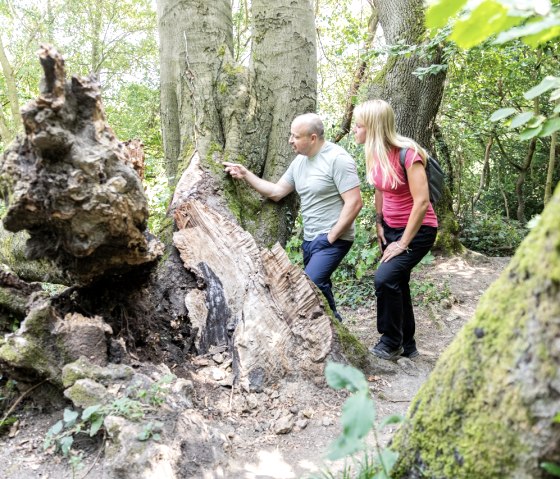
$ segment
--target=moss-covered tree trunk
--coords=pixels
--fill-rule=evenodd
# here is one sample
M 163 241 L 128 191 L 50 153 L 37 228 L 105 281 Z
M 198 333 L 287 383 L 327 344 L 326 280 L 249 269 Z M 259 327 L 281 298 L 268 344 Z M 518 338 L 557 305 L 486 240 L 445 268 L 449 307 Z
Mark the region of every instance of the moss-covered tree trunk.
M 550 478 L 539 465 L 543 462 L 560 463 L 560 423 L 554 420 L 560 412 L 560 268 L 560 188 L 557 189 L 538 223 L 519 248 L 509 266 L 483 296 L 472 320 L 466 325 L 440 359 L 429 379 L 422 387 L 411 405 L 408 421 L 398 434 L 392 446 L 400 455 L 393 477 L 398 478 L 519 478 Z
M 278 205 L 262 198 L 244 185 L 234 182 L 223 174 L 221 162 L 225 160 L 243 163 L 266 180 L 277 181 L 294 157 L 288 142 L 290 123 L 297 114 L 316 110 L 316 53 L 313 11 L 308 1 L 253 1 L 251 5 L 252 39 L 250 62 L 241 65 L 234 61 L 231 2 L 224 0 L 214 2 L 196 1 L 159 0 L 158 7 L 161 58 L 162 110 L 164 141 L 169 175 L 177 182 L 186 169 L 194 151 L 198 153 L 201 167 L 215 191 L 206 191 L 207 203 L 214 201 L 234 216 L 237 222 L 257 239 L 258 243 L 269 247 L 278 241 L 283 245 L 287 239 L 296 213 L 296 198 L 292 195 Z

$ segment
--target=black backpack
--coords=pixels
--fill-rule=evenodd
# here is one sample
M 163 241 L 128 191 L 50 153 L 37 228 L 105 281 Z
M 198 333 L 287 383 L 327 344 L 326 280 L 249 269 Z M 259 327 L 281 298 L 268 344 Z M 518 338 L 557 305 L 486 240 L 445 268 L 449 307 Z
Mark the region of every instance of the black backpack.
M 429 155 L 426 162 L 426 172 L 428 181 L 430 200 L 432 204 L 437 202 L 441 197 L 443 193 L 445 174 L 437 161 Z M 400 148 L 400 162 L 406 179 L 407 175 L 405 164 L 405 160 L 407 148 Z

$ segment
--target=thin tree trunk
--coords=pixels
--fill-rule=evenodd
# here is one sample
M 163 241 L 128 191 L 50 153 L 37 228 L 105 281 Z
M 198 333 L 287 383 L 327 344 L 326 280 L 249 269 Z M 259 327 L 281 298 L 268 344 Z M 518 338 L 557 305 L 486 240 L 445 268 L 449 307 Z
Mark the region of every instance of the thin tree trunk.
M 500 170 L 500 166 L 499 164 L 496 166 L 496 170 L 498 185 L 504 201 L 504 205 L 506 217 L 509 221 L 510 217 L 509 206 L 507 196 L 503 187 L 501 174 Z
M 334 137 L 333 142 L 337 143 L 349 133 L 351 126 L 356 96 L 364 80 L 367 71 L 368 61 L 365 59 L 360 61 L 359 65 L 354 74 L 352 83 L 347 94 L 347 100 L 342 121 L 338 132 Z M 378 12 L 374 5 L 370 4 L 372 8 L 372 13 L 368 23 L 368 36 L 364 50 L 363 56 L 365 57 L 369 51 L 373 46 L 376 31 L 378 26 L 379 16 Z
M 446 173 L 446 183 L 451 193 L 455 192 L 455 167 L 452 160 L 448 144 L 446 142 L 441 129 L 437 123 L 434 126 L 434 137 L 436 144 L 436 148 L 439 154 L 438 155 L 440 162 L 445 165 Z
M 488 188 L 490 180 L 490 154 L 493 142 L 493 136 L 490 136 L 486 145 L 485 150 L 484 160 L 483 167 L 480 178 L 478 191 L 475 195 L 472 200 L 472 213 L 474 216 L 474 211 L 476 204 L 480 198 L 482 192 Z
M 16 132 L 21 128 L 22 123 L 18 98 L 16 82 L 13 70 L 7 57 L 1 37 L 0 38 L 0 65 L 3 71 L 6 85 L 8 101 L 9 101 L 13 125 L 13 130 L 11 130 L 12 134 L 10 140 L 14 137 Z
M 517 180 L 515 189 L 516 195 L 518 201 L 517 216 L 518 221 L 524 224 L 526 223 L 525 210 L 525 199 L 523 187 L 533 159 L 538 139 L 534 138 L 530 142 L 526 156 Z
M 547 172 L 547 176 L 545 185 L 544 200 L 544 205 L 547 204 L 551 197 L 553 176 L 555 167 L 556 155 L 557 132 L 556 131 L 551 134 L 551 143 L 550 147 L 548 167 Z

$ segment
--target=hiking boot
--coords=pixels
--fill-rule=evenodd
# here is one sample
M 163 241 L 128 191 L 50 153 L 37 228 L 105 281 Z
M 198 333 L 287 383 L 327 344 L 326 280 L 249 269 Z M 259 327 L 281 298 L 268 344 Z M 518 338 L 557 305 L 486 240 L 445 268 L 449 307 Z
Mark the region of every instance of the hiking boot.
M 398 357 L 402 354 L 404 350 L 402 346 L 401 346 L 396 349 L 392 349 L 381 341 L 379 341 L 376 345 L 369 349 L 371 353 L 381 358 L 386 360 L 390 360 L 394 359 Z
M 336 311 L 334 311 L 333 314 L 336 319 L 340 322 L 342 323 L 343 321 L 343 319 L 341 315 Z
M 415 349 L 411 351 L 402 351 L 404 352 L 400 355 L 404 357 L 405 357 L 409 359 L 413 359 L 419 356 L 420 354 L 418 350 L 416 349 Z

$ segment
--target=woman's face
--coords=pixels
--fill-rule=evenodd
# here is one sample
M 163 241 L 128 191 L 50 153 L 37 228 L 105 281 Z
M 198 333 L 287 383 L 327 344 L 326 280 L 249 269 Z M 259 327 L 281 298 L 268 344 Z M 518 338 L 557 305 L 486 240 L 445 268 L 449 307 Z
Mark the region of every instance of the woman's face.
M 359 121 L 356 121 L 356 122 L 353 128 L 354 137 L 357 144 L 364 144 L 366 139 L 366 129 L 364 125 Z

